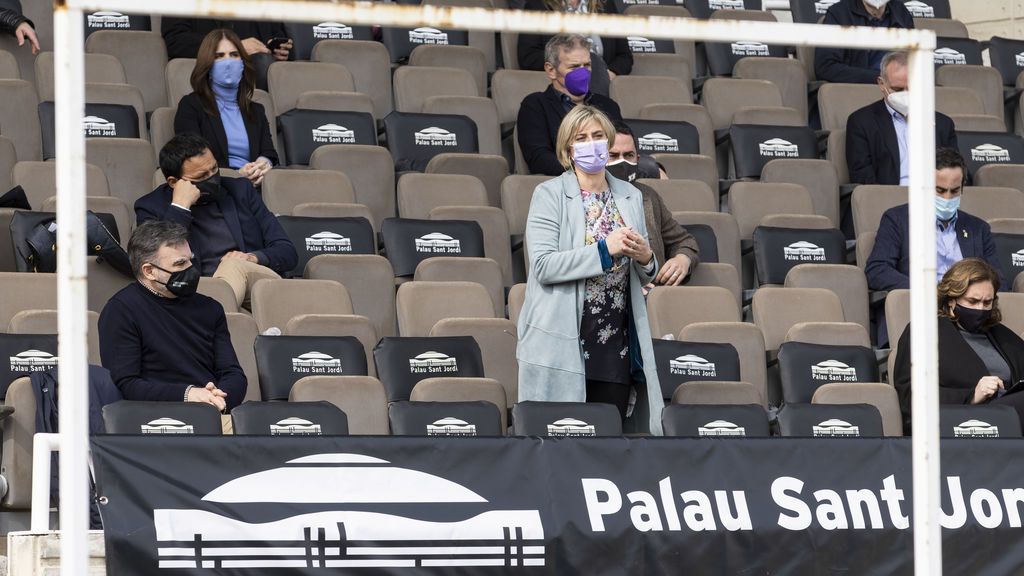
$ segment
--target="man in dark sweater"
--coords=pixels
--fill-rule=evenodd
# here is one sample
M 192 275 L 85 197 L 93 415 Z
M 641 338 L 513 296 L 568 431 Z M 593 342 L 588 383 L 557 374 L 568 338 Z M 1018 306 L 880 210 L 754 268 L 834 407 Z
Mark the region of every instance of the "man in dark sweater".
M 195 134 L 176 135 L 160 152 L 160 167 L 168 182 L 135 202 L 136 219 L 140 224 L 152 220 L 165 220 L 179 223 L 188 230 L 188 239 L 202 275 L 223 278 L 232 288 L 240 306 L 248 302 L 251 286 L 261 278 L 280 278 L 280 274 L 292 270 L 297 264 L 297 254 L 294 246 L 276 218 L 267 208 L 249 181 L 242 178 L 220 178 L 216 160 L 205 140 Z
M 863 50 L 830 47 L 815 49 L 815 74 L 818 80 L 831 82 L 871 84 L 875 82 L 885 50 Z M 903 2 L 886 0 L 840 0 L 828 8 L 823 23 L 832 25 L 897 28 L 910 29 L 914 28 L 913 18 Z
M 195 293 L 199 279 L 188 242 L 188 232 L 179 224 L 163 221 L 152 221 L 139 225 L 128 243 L 128 256 L 137 281 L 119 291 L 106 303 L 99 320 L 100 351 L 102 363 L 125 398 L 129 400 L 206 402 L 225 412 L 239 404 L 245 397 L 247 382 L 233 349 L 224 311 L 220 304 L 207 296 Z
M 580 104 L 592 105 L 606 114 L 613 122 L 622 120 L 619 106 L 610 98 L 589 91 L 591 60 L 590 41 L 587 37 L 576 34 L 559 34 L 552 37 L 546 45 L 544 68 L 551 83 L 545 91 L 530 94 L 522 101 L 517 120 L 518 144 L 531 173 L 555 176 L 562 174 L 565 170 L 556 157 L 555 144 L 559 127 L 563 119 L 572 108 Z

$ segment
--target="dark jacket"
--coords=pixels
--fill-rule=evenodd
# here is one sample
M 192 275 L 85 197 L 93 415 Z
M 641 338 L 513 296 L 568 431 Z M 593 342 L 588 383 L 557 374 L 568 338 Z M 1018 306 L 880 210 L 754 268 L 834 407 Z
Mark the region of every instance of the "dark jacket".
M 227 192 L 217 203 L 234 240 L 240 251 L 255 254 L 260 264 L 282 274 L 294 269 L 297 263 L 296 249 L 275 216 L 269 211 L 252 185 L 246 179 L 221 177 L 221 186 Z M 137 200 L 134 206 L 138 224 L 151 220 L 166 220 L 180 223 L 187 229 L 191 228 L 192 212 L 171 205 L 173 189 L 165 183 L 152 192 Z M 190 238 L 189 243 L 193 252 L 201 261 L 204 248 L 202 238 Z
M 879 100 L 850 114 L 846 129 L 846 157 L 851 183 L 863 184 L 898 185 L 900 180 L 900 167 L 899 146 L 893 121 L 884 100 Z M 945 115 L 936 111 L 935 116 L 936 133 L 935 138 L 936 147 L 959 149 L 953 121 Z
M 30 376 L 36 402 L 36 432 L 55 433 L 59 431 L 58 395 L 59 379 L 59 367 L 42 372 L 33 372 Z M 102 418 L 102 407 L 123 399 L 120 391 L 114 383 L 108 370 L 102 366 L 88 365 L 89 400 L 88 421 L 90 434 L 104 434 L 104 426 Z
M 220 117 L 209 114 L 204 108 L 198 94 L 193 92 L 183 97 L 178 105 L 174 123 L 175 134 L 192 133 L 202 136 L 207 142 L 220 167 L 228 167 L 228 147 L 227 136 Z M 275 166 L 280 162 L 271 138 L 269 124 L 263 106 L 252 101 L 253 120 L 249 120 L 243 115 L 249 142 L 249 154 L 248 161 L 253 161 L 260 156 L 267 157 Z
M 561 99 L 561 93 L 550 86 L 543 92 L 533 93 L 524 98 L 521 104 L 517 120 L 518 142 L 524 158 L 532 174 L 561 175 L 566 169 L 558 162 L 555 150 L 558 129 L 567 111 Z M 619 107 L 612 99 L 598 94 L 591 93 L 585 98 L 585 102 L 601 110 L 614 122 L 622 119 Z
M 889 209 L 882 216 L 872 252 L 865 266 L 865 272 L 869 288 L 873 290 L 909 289 L 909 208 L 906 203 Z M 1000 266 L 989 224 L 983 220 L 960 210 L 954 227 L 963 258 L 975 257 L 983 258 L 998 271 Z
M 947 318 L 938 318 L 938 355 L 939 365 L 938 376 L 939 404 L 969 404 L 979 379 L 990 374 L 984 363 L 962 336 L 954 322 Z M 910 361 L 910 326 L 899 339 L 894 365 L 893 382 L 898 392 L 903 419 L 905 433 L 909 434 L 911 422 L 910 413 L 911 400 Z M 1024 376 L 1024 340 L 1004 325 L 998 324 L 989 330 L 990 339 L 1010 367 L 1012 381 L 1004 384 L 1008 389 Z
M 815 74 L 818 80 L 847 83 L 875 83 L 880 71 L 870 65 L 874 57 L 877 58 L 875 51 L 844 48 L 816 48 L 815 53 Z M 910 29 L 914 28 L 913 18 L 902 2 L 889 2 L 886 9 L 886 14 L 882 21 L 874 19 L 867 13 L 862 0 L 841 0 L 829 8 L 822 23 L 844 26 L 860 26 L 901 28 Z
M 519 67 L 523 70 L 544 70 L 546 44 L 550 39 L 552 35 L 536 34 L 520 34 L 518 38 L 518 46 L 517 50 Z M 627 75 L 631 73 L 633 62 L 633 57 L 626 38 L 609 36 L 601 36 L 603 53 L 602 57 L 608 69 L 617 75 Z M 525 10 L 543 11 L 548 9 L 543 0 L 526 0 Z M 607 0 L 599 13 L 610 14 L 617 14 L 614 2 Z
M 242 40 L 251 37 L 257 38 L 265 43 L 274 38 L 287 38 L 288 35 L 282 22 L 204 19 L 198 18 L 176 18 L 166 17 L 162 19 L 161 30 L 167 49 L 168 58 L 196 58 L 200 46 L 207 33 L 219 28 L 228 28 L 236 32 Z
M 19 25 L 24 22 L 28 22 L 34 29 L 34 23 L 22 15 L 21 11 L 10 8 L 0 7 L 0 31 L 13 34 Z
M 659 270 L 666 260 L 680 254 L 685 254 L 692 261 L 688 272 L 692 274 L 699 262 L 699 247 L 695 238 L 673 218 L 672 214 L 659 195 L 655 190 L 643 183 L 633 182 L 634 186 L 641 192 L 650 246 L 658 262 Z

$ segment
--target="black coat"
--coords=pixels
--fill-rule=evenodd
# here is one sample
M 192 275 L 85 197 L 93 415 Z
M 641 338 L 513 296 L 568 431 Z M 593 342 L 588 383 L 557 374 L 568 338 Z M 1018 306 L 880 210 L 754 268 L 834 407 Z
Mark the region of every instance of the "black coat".
M 539 92 L 528 95 L 521 103 L 517 120 L 518 140 L 522 153 L 531 173 L 555 176 L 562 174 L 566 169 L 558 162 L 555 150 L 558 129 L 567 111 L 561 99 L 561 93 L 550 86 L 543 92 Z M 614 122 L 622 120 L 620 108 L 611 98 L 592 93 L 586 97 L 585 102 L 601 110 Z
M 847 83 L 874 83 L 879 75 L 879 70 L 871 68 L 870 63 L 874 55 L 873 51 L 844 48 L 816 48 L 815 53 L 815 74 L 818 80 Z M 880 21 L 872 19 L 864 7 L 863 0 L 841 0 L 829 8 L 822 23 L 844 26 L 878 26 Z M 889 2 L 887 6 L 887 15 L 890 27 L 909 29 L 914 29 L 913 17 L 902 2 Z
M 545 46 L 552 35 L 534 34 L 520 34 L 518 38 L 518 63 L 521 70 L 544 70 L 545 56 Z M 633 57 L 626 38 L 620 37 L 602 36 L 603 59 L 608 69 L 617 75 L 629 75 L 633 65 Z M 525 9 L 541 11 L 548 9 L 543 0 L 526 0 Z M 606 14 L 617 14 L 614 4 L 611 0 L 606 0 L 600 12 Z
M 979 379 L 990 374 L 984 363 L 962 336 L 953 321 L 947 318 L 938 318 L 938 355 L 939 361 L 938 380 L 940 404 L 969 404 Z M 894 367 L 893 382 L 898 392 L 903 419 L 905 433 L 909 435 L 911 427 L 910 330 L 909 325 L 899 340 Z M 1009 365 L 1011 373 L 1011 381 L 1003 384 L 1008 389 L 1024 376 L 1024 340 L 1004 325 L 998 324 L 989 330 L 990 339 Z
M 884 100 L 879 100 L 850 114 L 846 129 L 846 158 L 851 182 L 861 184 L 899 185 L 900 169 L 899 146 L 895 129 Z M 953 121 L 945 115 L 936 111 L 935 116 L 936 134 L 935 139 L 936 147 L 959 149 Z
M 228 147 L 227 136 L 220 117 L 209 114 L 203 107 L 199 96 L 193 92 L 183 97 L 178 105 L 174 123 L 175 134 L 192 133 L 202 136 L 207 142 L 220 167 L 228 167 Z M 249 162 L 261 156 L 268 158 L 275 166 L 280 162 L 271 138 L 269 124 L 263 106 L 252 101 L 253 121 L 244 118 L 249 142 Z
M 274 38 L 287 38 L 288 35 L 282 22 L 204 19 L 200 18 L 178 18 L 164 17 L 161 23 L 161 31 L 167 48 L 168 58 L 196 58 L 200 45 L 207 34 L 215 29 L 228 28 L 236 32 L 242 40 L 251 37 L 257 38 L 265 43 Z

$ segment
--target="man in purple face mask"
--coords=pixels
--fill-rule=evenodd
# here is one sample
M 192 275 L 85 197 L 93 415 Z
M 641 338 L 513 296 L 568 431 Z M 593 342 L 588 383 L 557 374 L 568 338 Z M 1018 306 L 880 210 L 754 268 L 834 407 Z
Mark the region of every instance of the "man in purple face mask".
M 545 49 L 545 70 L 551 83 L 547 90 L 528 95 L 522 102 L 517 121 L 518 143 L 530 172 L 535 174 L 560 175 L 565 171 L 556 156 L 555 145 L 558 129 L 565 115 L 577 105 L 586 104 L 596 107 L 603 112 L 613 121 L 621 121 L 621 113 L 618 105 L 611 99 L 590 91 L 590 70 L 591 64 L 590 41 L 587 37 L 576 34 L 559 34 L 551 38 Z

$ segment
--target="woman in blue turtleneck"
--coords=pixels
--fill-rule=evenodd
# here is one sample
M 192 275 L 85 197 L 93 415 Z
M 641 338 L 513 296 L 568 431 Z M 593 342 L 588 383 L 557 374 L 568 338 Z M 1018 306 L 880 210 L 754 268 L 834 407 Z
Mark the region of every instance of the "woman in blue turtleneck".
M 205 37 L 199 49 L 191 81 L 194 91 L 180 100 L 175 118 L 175 130 L 177 134 L 189 132 L 202 136 L 209 144 L 219 166 L 237 170 L 256 186 L 260 185 L 265 174 L 279 161 L 270 136 L 270 128 L 262 105 L 252 101 L 254 89 L 254 69 L 240 39 L 232 30 L 219 29 L 211 32 Z

